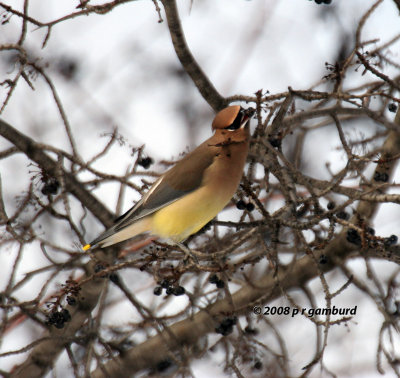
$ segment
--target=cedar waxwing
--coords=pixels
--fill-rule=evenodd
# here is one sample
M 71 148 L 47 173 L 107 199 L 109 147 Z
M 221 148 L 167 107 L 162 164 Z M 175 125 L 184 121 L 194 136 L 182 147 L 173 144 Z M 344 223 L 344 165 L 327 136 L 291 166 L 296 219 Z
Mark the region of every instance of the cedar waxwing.
M 177 243 L 182 241 L 199 230 L 219 213 L 227 204 L 235 193 L 241 179 L 249 147 L 249 121 L 255 112 L 253 108 L 244 109 L 237 105 L 227 107 L 216 114 L 212 124 L 214 135 L 204 142 L 193 151 L 185 156 L 159 178 L 137 204 L 117 219 L 115 224 L 90 243 L 83 247 L 84 252 L 93 247 L 106 247 L 143 234 L 151 235 Z

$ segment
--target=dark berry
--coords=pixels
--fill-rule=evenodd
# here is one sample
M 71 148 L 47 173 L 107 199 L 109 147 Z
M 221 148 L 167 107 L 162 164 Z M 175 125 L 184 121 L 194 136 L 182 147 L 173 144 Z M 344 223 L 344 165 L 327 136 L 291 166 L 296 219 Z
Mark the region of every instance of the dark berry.
M 59 184 L 57 180 L 56 181 L 51 183 L 50 185 L 49 183 L 49 190 L 50 194 L 56 195 L 55 194 L 57 193 L 59 186 Z
M 114 273 L 110 273 L 109 278 L 114 284 L 118 284 L 119 282 L 119 278 L 118 274 Z
M 388 104 L 388 110 L 391 112 L 396 112 L 397 108 L 397 105 L 395 103 L 392 103 Z
M 45 195 L 55 195 L 57 192 L 59 188 L 59 183 L 57 179 L 53 178 L 52 178 L 47 182 L 45 183 L 41 190 L 42 194 Z
M 166 288 L 166 294 L 169 295 L 173 294 L 174 292 L 174 288 L 170 286 Z
M 246 208 L 247 211 L 251 212 L 253 211 L 255 207 L 253 203 L 247 203 Z
M 148 169 L 149 168 L 152 163 L 153 165 L 153 159 L 149 157 L 145 157 L 147 158 L 142 158 L 138 160 L 138 164 L 144 168 L 144 169 Z
M 225 286 L 225 285 L 224 281 L 219 279 L 216 283 L 216 287 L 220 289 L 224 288 Z
M 71 320 L 71 316 L 68 310 L 67 309 L 63 309 L 61 312 L 61 313 L 63 317 L 64 322 L 67 322 Z
M 48 318 L 48 324 L 52 324 L 53 325 L 57 328 L 60 329 L 64 327 L 64 324 L 65 322 L 70 320 L 70 316 L 68 310 L 65 310 L 68 312 L 64 313 L 64 309 L 63 311 L 56 311 L 50 314 Z
M 329 201 L 327 205 L 327 209 L 329 210 L 333 210 L 335 207 L 335 203 L 333 201 Z
M 322 265 L 327 263 L 328 261 L 328 259 L 326 255 L 322 254 L 319 258 L 319 263 L 322 264 Z
M 105 266 L 101 263 L 97 263 L 94 268 L 94 272 L 97 273 L 105 269 Z
M 354 229 L 348 229 L 346 238 L 348 242 L 349 242 L 356 245 L 360 246 L 361 244 L 361 238 L 358 232 Z
M 281 147 L 282 142 L 281 138 L 271 137 L 268 139 L 269 143 L 273 146 L 271 147 L 277 148 Z
M 381 176 L 381 181 L 383 182 L 387 182 L 389 179 L 389 175 L 386 173 L 382 173 Z
M 366 232 L 371 235 L 375 235 L 375 230 L 373 228 L 369 227 L 366 229 Z
M 258 329 L 256 328 L 251 328 L 250 326 L 246 326 L 244 330 L 244 332 L 250 335 L 257 335 L 258 333 Z
M 304 216 L 307 212 L 309 208 L 309 206 L 307 205 L 301 205 L 298 209 L 297 207 L 295 214 L 296 218 L 300 218 Z
M 47 184 L 42 187 L 41 192 L 43 195 L 49 195 L 50 193 L 49 189 Z
M 220 325 L 215 328 L 216 333 L 223 334 L 221 335 L 225 336 L 229 334 L 233 331 L 233 327 L 236 323 L 237 322 L 237 318 L 235 317 L 226 317 L 220 324 Z
M 235 316 L 231 317 L 228 317 L 226 318 L 222 321 L 221 325 L 226 326 L 232 326 L 236 324 L 237 322 L 237 317 Z
M 324 3 L 329 5 L 330 3 L 331 5 L 332 0 L 323 0 Z
M 49 315 L 49 319 L 48 319 L 50 323 L 54 323 L 58 321 L 58 312 L 54 312 Z
M 180 296 L 184 294 L 185 294 L 185 290 L 184 287 L 180 286 L 178 286 L 174 288 L 173 293 L 176 296 Z
M 237 209 L 242 210 L 244 210 L 245 209 L 247 205 L 246 204 L 243 200 L 239 200 L 236 204 Z
M 163 279 L 160 284 L 161 287 L 166 289 L 167 288 L 170 286 L 169 280 L 167 279 Z
M 165 359 L 167 360 L 163 360 L 157 363 L 156 368 L 157 372 L 162 372 L 169 368 L 172 364 L 171 360 L 169 359 Z
M 228 330 L 221 326 L 217 326 L 215 329 L 215 332 L 224 336 L 225 336 L 232 332 L 232 329 Z
M 54 323 L 54 325 L 57 329 L 61 329 L 64 328 L 64 323 L 62 322 L 58 322 L 60 323 Z
M 78 63 L 77 61 L 70 58 L 63 58 L 58 62 L 57 67 L 58 71 L 65 79 L 69 80 L 74 79 L 78 70 Z
M 156 286 L 153 291 L 153 294 L 157 296 L 160 296 L 162 293 L 162 287 L 160 286 Z
M 76 298 L 72 296 L 67 296 L 66 299 L 67 303 L 71 306 L 74 306 L 76 303 Z
M 384 239 L 384 245 L 386 246 L 390 246 L 396 244 L 398 240 L 398 237 L 395 235 L 391 235 L 391 236 Z
M 209 222 L 201 228 L 198 232 L 198 234 L 202 233 L 210 229 L 211 229 L 212 223 L 212 221 Z
M 340 219 L 345 220 L 349 219 L 349 215 L 348 213 L 344 211 L 341 211 L 337 213 L 336 216 L 336 217 Z
M 209 282 L 213 284 L 216 284 L 219 280 L 217 275 L 216 274 L 212 274 L 209 278 Z
M 254 365 L 253 368 L 257 370 L 261 370 L 263 366 L 261 361 L 257 360 Z

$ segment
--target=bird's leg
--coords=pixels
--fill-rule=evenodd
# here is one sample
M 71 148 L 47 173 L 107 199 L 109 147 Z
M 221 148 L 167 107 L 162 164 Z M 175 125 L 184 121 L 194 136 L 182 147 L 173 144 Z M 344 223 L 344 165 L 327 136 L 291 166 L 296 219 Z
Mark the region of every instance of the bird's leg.
M 198 258 L 193 254 L 189 248 L 182 243 L 178 243 L 180 242 L 176 243 L 179 247 L 185 254 L 187 258 L 191 258 L 195 263 L 195 264 L 199 264 Z

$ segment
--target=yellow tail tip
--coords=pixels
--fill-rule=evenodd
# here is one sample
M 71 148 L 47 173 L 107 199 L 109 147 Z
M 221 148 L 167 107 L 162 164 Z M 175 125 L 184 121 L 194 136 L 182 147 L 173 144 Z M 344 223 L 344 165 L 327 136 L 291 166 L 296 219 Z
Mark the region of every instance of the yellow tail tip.
M 82 247 L 83 251 L 86 251 L 90 249 L 92 247 L 90 246 L 92 245 L 88 244 Z

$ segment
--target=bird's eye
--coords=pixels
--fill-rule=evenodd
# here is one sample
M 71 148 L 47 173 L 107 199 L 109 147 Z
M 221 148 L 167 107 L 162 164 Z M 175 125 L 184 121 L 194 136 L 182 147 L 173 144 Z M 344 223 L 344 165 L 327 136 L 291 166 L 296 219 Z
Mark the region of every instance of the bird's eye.
M 243 110 L 240 110 L 238 113 L 238 114 L 232 124 L 225 128 L 225 129 L 230 130 L 236 130 L 240 128 L 241 126 L 242 121 L 243 117 Z

